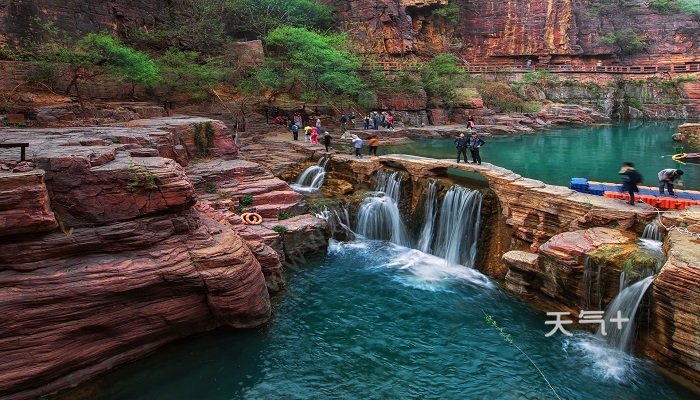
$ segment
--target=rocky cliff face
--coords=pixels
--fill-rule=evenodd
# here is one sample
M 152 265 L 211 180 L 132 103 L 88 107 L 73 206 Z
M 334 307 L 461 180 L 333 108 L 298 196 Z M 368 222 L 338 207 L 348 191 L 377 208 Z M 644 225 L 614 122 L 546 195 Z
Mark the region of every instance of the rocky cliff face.
M 270 315 L 269 290 L 282 288 L 282 268 L 287 240 L 273 231 L 282 210 L 294 217 L 289 223 L 290 254 L 303 256 L 323 251 L 324 247 L 291 249 L 312 233 L 325 243 L 325 222 L 308 215 L 294 216 L 307 210 L 304 201 L 285 184 L 253 162 L 236 160 L 238 150 L 228 129 L 222 123 L 202 118 L 167 118 L 131 121 L 120 126 L 0 131 L 0 143 L 15 141 L 19 135 L 30 145 L 27 152 L 30 163 L 16 163 L 17 154 L 4 149 L 0 153 L 0 286 L 0 310 L 9 322 L 0 326 L 0 394 L 3 399 L 34 398 L 76 384 L 118 365 L 142 356 L 175 339 L 225 325 L 244 328 L 265 324 Z M 255 195 L 250 210 L 264 214 L 264 225 L 248 227 L 234 212 L 244 194 Z M 194 157 L 210 161 L 191 164 Z
M 647 2 L 640 0 L 612 3 L 594 0 L 508 0 L 504 1 L 484 0 L 448 0 L 460 9 L 456 26 L 447 18 L 436 15 L 434 11 L 447 5 L 445 1 L 358 0 L 344 1 L 325 0 L 338 9 L 337 16 L 349 33 L 361 43 L 365 51 L 379 54 L 394 55 L 417 54 L 423 57 L 451 51 L 467 61 L 482 64 L 525 62 L 527 58 L 546 63 L 587 63 L 593 66 L 598 58 L 614 62 L 620 61 L 620 49 L 601 44 L 600 39 L 605 33 L 633 28 L 647 44 L 647 50 L 631 56 L 623 56 L 625 62 L 638 63 L 680 63 L 700 60 L 700 53 L 696 50 L 700 44 L 700 23 L 697 18 L 683 14 L 663 15 L 650 9 Z
M 153 29 L 157 24 L 172 18 L 172 12 L 175 8 L 184 7 L 183 3 L 175 6 L 173 0 L 144 0 L 140 1 L 124 0 L 106 2 L 100 1 L 52 0 L 48 1 L 24 0 L 0 0 L 0 35 L 6 36 L 12 41 L 20 37 L 28 36 L 33 39 L 37 39 L 31 35 L 37 31 L 36 17 L 41 21 L 55 21 L 55 26 L 70 33 L 79 33 L 98 32 L 104 30 L 117 30 L 124 27 Z

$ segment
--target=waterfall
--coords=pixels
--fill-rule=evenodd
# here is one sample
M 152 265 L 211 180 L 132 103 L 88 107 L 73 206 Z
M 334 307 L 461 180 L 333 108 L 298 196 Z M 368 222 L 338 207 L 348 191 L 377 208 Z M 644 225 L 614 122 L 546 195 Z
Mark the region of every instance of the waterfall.
M 378 175 L 377 187 L 375 195 L 364 199 L 359 208 L 356 233 L 369 239 L 382 240 L 387 240 L 405 247 L 410 247 L 410 242 L 398 208 L 400 194 L 401 178 L 400 174 L 396 172 L 389 174 L 384 171 L 380 171 Z
M 326 220 L 333 239 L 341 240 L 353 240 L 355 235 L 350 226 L 348 209 L 340 204 L 338 207 L 333 207 L 329 210 L 328 206 L 324 206 L 322 210 L 314 211 L 314 215 L 318 218 Z
M 480 192 L 468 189 L 454 184 L 448 191 L 443 201 L 437 226 L 435 241 L 433 247 L 433 254 L 455 264 L 460 264 L 470 267 L 474 266 L 476 257 L 482 196 Z
M 657 241 L 663 241 L 662 232 L 658 225 L 654 224 L 655 223 L 651 223 L 646 225 L 642 235 L 643 240 L 644 239 L 649 239 Z
M 438 204 L 437 189 L 437 181 L 432 179 L 428 181 L 428 185 L 426 189 L 425 206 L 425 210 L 423 224 L 419 238 L 418 244 L 417 246 L 419 250 L 425 253 L 429 253 L 432 242 L 436 213 Z
M 649 287 L 653 283 L 654 276 L 650 276 L 628 287 L 616 296 L 606 310 L 604 315 L 606 335 L 602 335 L 602 325 L 598 330 L 596 336 L 600 338 L 604 338 L 610 345 L 631 354 L 633 347 L 633 342 L 635 331 L 635 316 L 644 295 Z M 618 310 L 620 311 L 619 316 L 623 318 L 627 318 L 630 320 L 621 323 L 621 329 L 618 329 L 618 323 L 609 321 L 614 317 L 618 319 Z
M 619 285 L 618 294 L 627 288 L 627 274 L 625 271 L 621 271 L 620 276 L 619 283 Z
M 320 189 L 324 182 L 326 174 L 326 167 L 330 159 L 330 158 L 321 157 L 316 165 L 308 168 L 298 177 L 296 182 L 289 186 L 296 191 L 304 193 L 312 193 L 317 191 Z
M 401 188 L 401 174 L 398 172 L 389 173 L 389 172 L 381 169 L 378 173 L 376 189 L 374 189 L 378 192 L 382 192 L 386 196 L 394 200 L 398 205 L 399 201 Z

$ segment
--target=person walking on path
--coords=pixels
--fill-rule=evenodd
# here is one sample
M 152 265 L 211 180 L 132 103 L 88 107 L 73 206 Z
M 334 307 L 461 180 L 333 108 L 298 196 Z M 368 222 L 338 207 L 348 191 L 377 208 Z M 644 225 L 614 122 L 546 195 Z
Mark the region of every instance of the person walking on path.
M 311 131 L 311 144 L 319 144 L 318 137 L 318 131 L 316 127 L 313 127 Z
M 305 127 L 304 128 L 305 138 L 305 142 L 310 142 L 310 139 L 313 127 L 307 126 Z
M 318 133 L 318 132 L 322 132 L 322 125 L 320 117 L 317 117 L 316 120 L 315 126 L 317 130 L 317 135 Z
M 356 129 L 356 115 L 354 111 L 351 111 L 349 117 L 350 122 L 352 127 L 352 129 Z
M 343 132 L 347 130 L 346 128 L 346 124 L 348 120 L 345 114 L 342 114 L 340 120 L 341 129 Z
M 369 144 L 369 153 L 370 155 L 375 154 L 373 155 L 377 156 L 377 150 L 379 143 L 378 138 L 377 140 L 376 136 L 372 136 L 370 139 Z
M 468 144 L 472 158 L 472 163 L 476 163 L 481 164 L 481 158 L 479 152 L 480 147 L 486 143 L 479 137 L 478 137 L 476 132 L 471 132 L 471 137 Z
M 465 137 L 464 133 L 460 133 L 459 137 L 456 137 L 453 142 L 454 142 L 457 150 L 457 163 L 459 163 L 461 158 L 462 153 L 464 156 L 464 162 L 469 163 L 467 155 L 466 150 L 469 144 L 469 139 Z
M 298 141 L 298 132 L 299 128 L 297 124 L 296 123 L 292 125 L 291 130 L 293 135 L 293 139 L 294 141 Z
M 365 130 L 369 129 L 371 118 L 369 114 L 366 114 L 364 118 L 364 130 Z
M 361 150 L 363 142 L 361 138 L 360 139 L 357 135 L 353 135 L 352 142 L 355 149 L 355 152 L 356 158 L 362 159 L 361 153 Z
M 302 127 L 303 125 L 303 121 L 302 117 L 298 111 L 294 116 L 293 118 L 294 122 L 298 127 Z
M 639 191 L 637 184 L 642 181 L 642 177 L 640 173 L 635 169 L 633 163 L 629 162 L 625 162 L 619 172 L 620 175 L 622 175 L 622 186 L 621 191 L 629 193 L 630 199 L 627 204 L 634 206 L 635 204 L 635 197 L 634 193 Z
M 323 141 L 325 148 L 326 153 L 329 153 L 330 149 L 331 141 L 331 136 L 329 132 L 325 130 L 324 134 Z
M 394 120 L 394 116 L 390 114 L 389 113 L 387 120 L 387 127 L 388 129 L 393 131 L 394 128 L 393 124 Z
M 684 171 L 677 169 L 665 169 L 658 172 L 659 186 L 659 190 L 660 196 L 664 196 L 664 187 L 666 187 L 670 196 L 676 196 L 673 190 L 675 181 L 678 181 L 678 185 L 682 187 L 681 177 L 684 173 Z

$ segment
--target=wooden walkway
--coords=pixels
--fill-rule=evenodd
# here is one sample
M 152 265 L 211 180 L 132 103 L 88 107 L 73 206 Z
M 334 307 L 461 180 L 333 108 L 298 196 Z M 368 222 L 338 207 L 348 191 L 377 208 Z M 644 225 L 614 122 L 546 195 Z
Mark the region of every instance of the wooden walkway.
M 662 72 L 677 73 L 681 73 L 700 72 L 700 62 L 696 63 L 678 64 L 640 65 L 625 66 L 613 65 L 587 66 L 580 66 L 565 64 L 535 65 L 528 67 L 521 65 L 457 65 L 461 70 L 471 73 L 511 73 L 544 71 L 548 71 L 554 73 L 594 73 L 617 74 L 654 74 Z M 388 61 L 366 63 L 363 68 L 368 70 L 377 68 L 387 71 L 415 71 L 419 69 L 419 64 L 412 62 Z

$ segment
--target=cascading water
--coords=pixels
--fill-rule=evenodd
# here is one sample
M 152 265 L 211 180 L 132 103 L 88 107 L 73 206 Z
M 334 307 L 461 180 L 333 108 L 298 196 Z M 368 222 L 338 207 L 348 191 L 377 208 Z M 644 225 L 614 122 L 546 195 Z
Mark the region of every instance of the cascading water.
M 324 182 L 326 174 L 326 168 L 330 158 L 321 157 L 316 165 L 308 168 L 298 177 L 296 183 L 289 185 L 293 190 L 304 193 L 312 193 L 317 191 L 320 189 Z
M 326 220 L 330 229 L 332 238 L 339 240 L 353 240 L 355 235 L 355 234 L 350 227 L 350 220 L 348 211 L 346 207 L 340 205 L 337 207 L 333 207 L 329 209 L 328 206 L 324 206 L 322 210 L 314 211 L 316 217 Z
M 438 208 L 437 183 L 439 183 L 435 180 L 429 180 L 426 189 L 425 210 L 423 224 L 418 242 L 417 249 L 425 253 L 430 253 L 430 248 L 432 243 L 434 227 L 436 218 L 436 212 Z
M 386 240 L 406 247 L 410 247 L 410 242 L 398 208 L 398 204 L 400 195 L 401 177 L 397 171 L 389 175 L 381 171 L 378 178 L 376 195 L 364 199 L 359 208 L 356 233 L 368 239 L 381 240 Z
M 470 267 L 474 266 L 476 257 L 482 196 L 480 192 L 468 189 L 454 184 L 448 191 L 441 206 L 432 253 L 433 254 L 455 264 L 460 264 Z
M 628 287 L 616 296 L 607 308 L 604 315 L 606 335 L 602 335 L 602 325 L 598 330 L 596 336 L 607 341 L 608 344 L 628 353 L 632 353 L 635 328 L 635 316 L 644 295 L 649 287 L 653 283 L 654 276 L 650 276 Z M 629 321 L 621 322 L 619 326 L 617 320 L 619 319 L 629 318 Z M 614 318 L 613 322 L 610 321 Z
M 658 225 L 654 224 L 655 223 L 651 223 L 646 225 L 642 235 L 643 240 L 644 239 L 649 239 L 657 241 L 662 241 L 663 239 L 662 232 Z

